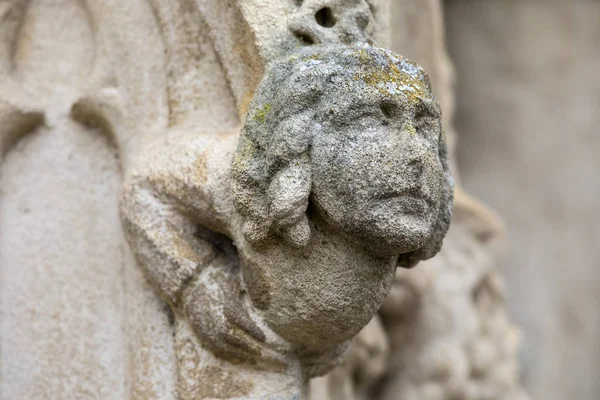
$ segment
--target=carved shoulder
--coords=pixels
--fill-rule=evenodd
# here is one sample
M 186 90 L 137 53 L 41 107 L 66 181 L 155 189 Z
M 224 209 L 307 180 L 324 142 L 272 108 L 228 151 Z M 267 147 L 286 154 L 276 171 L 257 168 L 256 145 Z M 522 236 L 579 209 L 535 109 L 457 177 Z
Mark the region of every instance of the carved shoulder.
M 229 173 L 232 157 L 237 141 L 237 134 L 203 134 L 183 132 L 171 132 L 168 136 L 149 145 L 143 152 L 125 190 L 137 190 L 141 188 L 151 191 L 164 203 L 173 207 L 197 223 L 211 229 L 227 234 L 236 215 L 230 198 Z
M 179 134 L 171 132 L 168 137 L 150 144 L 145 148 L 132 173 L 126 181 L 121 202 L 121 213 L 126 235 L 134 253 L 150 279 L 163 295 L 172 303 L 178 303 L 181 292 L 192 278 L 214 258 L 214 245 L 197 236 L 199 226 L 228 235 L 237 214 L 232 211 L 227 179 L 231 157 L 235 143 L 236 135 L 209 136 L 205 135 Z

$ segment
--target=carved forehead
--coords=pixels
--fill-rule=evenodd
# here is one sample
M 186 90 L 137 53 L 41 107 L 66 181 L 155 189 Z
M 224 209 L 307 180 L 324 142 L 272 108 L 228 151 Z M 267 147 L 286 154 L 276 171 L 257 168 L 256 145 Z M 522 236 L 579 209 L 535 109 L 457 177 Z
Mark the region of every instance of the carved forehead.
M 344 60 L 348 60 L 351 67 L 347 72 L 351 81 L 368 92 L 377 94 L 385 98 L 393 98 L 401 103 L 405 101 L 411 104 L 432 98 L 428 76 L 422 68 L 413 62 L 391 52 L 387 50 L 370 47 L 362 47 L 345 51 Z
M 390 51 L 365 45 L 345 46 L 311 46 L 276 62 L 270 66 L 255 96 L 246 119 L 245 132 L 252 137 L 268 136 L 271 129 L 287 118 L 309 113 L 314 116 L 335 104 L 339 114 L 344 115 L 344 109 L 353 109 L 385 102 L 396 105 L 412 114 L 419 108 L 430 111 L 426 114 L 439 116 L 439 109 L 431 91 L 427 75 L 420 66 Z
M 387 50 L 364 45 L 341 48 L 337 47 L 313 48 L 292 56 L 281 66 L 285 69 L 289 69 L 289 79 L 281 86 L 281 90 L 304 91 L 310 87 L 321 86 L 325 93 L 340 92 L 345 92 L 352 97 L 360 97 L 360 94 L 371 93 L 384 97 L 391 97 L 412 103 L 433 98 L 430 88 L 428 76 L 422 68 L 415 63 Z

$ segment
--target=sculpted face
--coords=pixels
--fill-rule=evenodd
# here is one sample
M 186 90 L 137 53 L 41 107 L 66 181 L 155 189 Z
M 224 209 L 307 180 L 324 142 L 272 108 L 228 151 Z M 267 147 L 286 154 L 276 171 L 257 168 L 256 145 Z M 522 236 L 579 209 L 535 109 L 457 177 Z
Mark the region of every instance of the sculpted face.
M 439 106 L 430 89 L 426 73 L 417 65 L 386 50 L 360 45 L 346 48 L 316 48 L 290 57 L 273 67 L 255 96 L 232 170 L 236 208 L 246 217 L 244 232 L 246 239 L 254 243 L 267 240 L 270 234 L 281 237 L 296 247 L 308 245 L 311 231 L 306 216 L 308 204 L 336 232 L 345 236 L 358 245 L 379 255 L 406 255 L 398 261 L 406 268 L 437 253 L 450 220 L 452 199 L 452 179 L 448 170 L 445 142 L 442 138 Z
M 415 250 L 423 246 L 433 233 L 439 213 L 444 173 L 439 157 L 440 123 L 439 107 L 433 99 L 416 99 L 413 103 L 401 96 L 384 97 L 377 93 L 363 92 L 361 96 L 351 97 L 332 94 L 325 104 L 329 105 L 317 127 L 318 131 L 313 140 L 311 154 L 312 160 L 313 202 L 326 221 L 357 240 L 365 247 L 379 254 L 400 254 Z

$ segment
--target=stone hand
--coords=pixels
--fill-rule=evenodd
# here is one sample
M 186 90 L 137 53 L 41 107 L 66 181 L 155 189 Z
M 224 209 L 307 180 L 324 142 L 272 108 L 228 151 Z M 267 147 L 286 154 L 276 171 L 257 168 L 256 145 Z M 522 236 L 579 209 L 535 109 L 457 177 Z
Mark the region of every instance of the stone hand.
M 282 356 L 268 346 L 266 342 L 266 336 L 249 315 L 242 300 L 243 290 L 241 286 L 239 273 L 226 266 L 209 266 L 203 270 L 185 291 L 183 295 L 184 309 L 196 333 L 205 347 L 222 359 L 236 363 L 240 362 L 258 364 L 266 368 L 281 368 L 285 365 Z

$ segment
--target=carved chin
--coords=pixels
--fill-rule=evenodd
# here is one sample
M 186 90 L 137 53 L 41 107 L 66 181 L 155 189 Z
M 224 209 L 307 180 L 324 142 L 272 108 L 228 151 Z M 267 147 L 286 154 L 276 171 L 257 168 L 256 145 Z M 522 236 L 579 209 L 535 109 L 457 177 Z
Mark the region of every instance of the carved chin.
M 368 227 L 363 233 L 361 240 L 366 248 L 382 255 L 399 255 L 417 250 L 425 245 L 431 237 L 433 230 L 433 225 L 417 216 L 402 216 L 401 218 L 379 219 L 370 223 Z

